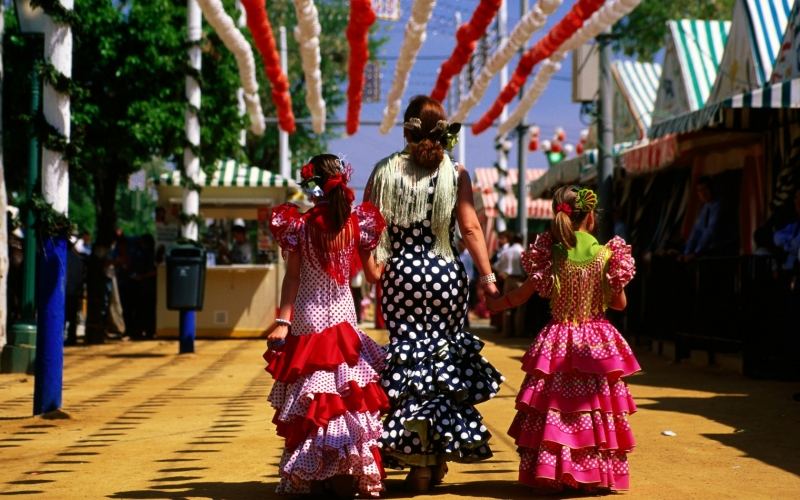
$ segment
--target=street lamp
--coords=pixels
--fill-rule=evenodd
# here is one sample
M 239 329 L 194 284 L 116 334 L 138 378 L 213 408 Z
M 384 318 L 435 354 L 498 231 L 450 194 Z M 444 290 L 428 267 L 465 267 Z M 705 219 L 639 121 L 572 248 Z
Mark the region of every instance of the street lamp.
M 30 206 L 25 210 L 24 227 L 25 232 L 21 306 L 22 310 L 22 318 L 9 327 L 9 343 L 4 347 L 0 367 L 3 372 L 32 372 L 34 364 L 36 340 L 35 282 L 36 252 L 35 216 Z M 29 111 L 30 120 L 27 125 L 26 134 L 28 138 L 28 157 L 26 187 L 27 201 L 31 200 L 38 178 L 41 160 L 40 146 L 36 132 L 35 122 L 41 114 L 41 82 L 37 71 L 37 67 L 41 52 L 41 42 L 45 29 L 46 17 L 42 8 L 33 8 L 29 0 L 15 0 L 15 10 L 21 34 L 26 38 L 26 48 L 30 53 L 29 58 L 31 62 L 28 76 L 30 92 Z

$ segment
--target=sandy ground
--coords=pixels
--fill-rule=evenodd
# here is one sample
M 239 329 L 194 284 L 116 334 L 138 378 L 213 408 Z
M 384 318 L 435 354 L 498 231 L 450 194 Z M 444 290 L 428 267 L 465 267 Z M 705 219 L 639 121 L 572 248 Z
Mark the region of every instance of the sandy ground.
M 48 419 L 30 416 L 33 380 L 29 375 L 0 375 L 0 495 L 46 498 L 207 498 L 230 499 L 275 498 L 276 466 L 282 446 L 271 423 L 272 412 L 264 402 L 272 381 L 263 369 L 263 341 L 197 341 L 197 354 L 178 356 L 176 342 L 160 341 L 67 348 L 63 410 L 68 418 Z M 800 403 L 791 400 L 800 384 L 750 380 L 735 374 L 677 365 L 647 353 L 639 354 L 645 372 L 629 380 L 640 411 L 630 418 L 639 444 L 631 455 L 632 491 L 615 495 L 633 499 L 800 498 Z M 508 378 L 497 398 L 479 406 L 493 435 L 494 459 L 478 465 L 453 465 L 445 484 L 418 498 L 533 498 L 531 491 L 516 482 L 517 453 L 505 432 L 512 419 L 515 393 L 523 377 L 518 364 L 529 340 L 500 338 L 487 332 L 485 354 Z M 403 472 L 389 471 L 389 498 L 409 497 L 402 487 Z M 385 332 L 372 332 L 377 339 L 385 341 Z M 675 438 L 662 435 L 664 429 L 676 432 Z

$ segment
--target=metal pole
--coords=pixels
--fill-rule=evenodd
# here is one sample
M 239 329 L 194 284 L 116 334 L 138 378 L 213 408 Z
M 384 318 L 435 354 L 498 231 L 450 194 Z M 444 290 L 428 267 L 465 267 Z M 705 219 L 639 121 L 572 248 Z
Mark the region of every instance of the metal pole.
M 280 175 L 287 179 L 292 177 L 290 160 L 289 137 L 288 133 L 279 128 L 279 155 Z M 280 26 L 279 30 L 281 66 L 284 73 L 288 76 L 288 65 L 287 42 L 286 27 Z
M 518 232 L 522 240 L 523 246 L 527 244 L 528 230 L 527 223 L 528 201 L 527 197 L 526 162 L 526 142 L 528 127 L 524 118 L 517 127 L 518 143 L 517 147 L 518 159 Z M 528 10 L 528 4 L 527 0 L 520 0 L 520 18 L 524 17 Z M 519 97 L 521 101 L 524 94 L 524 86 L 520 90 Z M 520 49 L 520 55 L 524 51 Z
M 610 67 L 612 51 L 610 35 L 605 34 L 597 37 L 599 45 L 599 72 L 600 76 L 599 89 L 599 100 L 598 104 L 600 113 L 599 130 L 600 141 L 599 146 L 599 157 L 597 178 L 598 184 L 599 208 L 602 215 L 599 219 L 599 234 L 601 242 L 607 242 L 613 235 L 613 223 L 612 219 L 613 205 L 613 171 L 614 165 L 613 148 L 614 144 L 613 117 L 613 89 Z
M 459 74 L 455 76 L 454 90 L 452 101 L 456 108 L 461 99 L 464 85 L 466 81 L 464 74 L 464 69 Z M 457 161 L 462 165 L 466 165 L 466 138 L 465 129 L 463 126 L 459 132 Z M 459 27 L 462 21 L 461 12 L 456 12 L 455 16 L 456 26 Z
M 504 134 L 497 137 L 495 146 L 497 153 L 498 184 L 502 189 L 499 194 L 497 205 L 497 217 L 495 221 L 495 227 L 499 233 L 506 230 L 505 207 L 508 201 L 508 157 L 507 136 Z M 508 18 L 508 2 L 503 2 L 498 13 L 497 28 L 499 41 L 498 46 L 502 46 L 508 41 L 508 30 L 507 26 Z M 500 88 L 504 88 L 508 82 L 508 65 L 504 65 L 500 72 Z M 507 119 L 508 113 L 507 107 L 504 107 L 500 119 L 501 123 Z

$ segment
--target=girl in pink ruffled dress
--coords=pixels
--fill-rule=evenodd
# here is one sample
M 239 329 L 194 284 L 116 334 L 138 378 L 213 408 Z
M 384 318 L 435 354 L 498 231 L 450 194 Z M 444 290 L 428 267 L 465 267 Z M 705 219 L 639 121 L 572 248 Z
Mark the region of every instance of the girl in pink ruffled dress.
M 516 400 L 517 414 L 508 432 L 515 440 L 520 456 L 519 481 L 540 490 L 582 489 L 596 493 L 629 488 L 629 473 L 627 454 L 635 446 L 628 418 L 637 409 L 623 378 L 641 369 L 626 341 L 604 315 L 605 309 L 623 310 L 626 306 L 624 287 L 634 276 L 634 263 L 629 246 L 618 236 L 601 246 L 590 233 L 594 229 L 597 198 L 592 190 L 569 186 L 558 189 L 553 198 L 555 217 L 550 233 L 539 234 L 521 259 L 529 278 L 522 287 L 491 302 L 490 307 L 500 310 L 521 305 L 535 292 L 551 300 L 552 320 L 540 333 L 523 358 L 522 367 L 526 376 Z
M 385 355 L 383 349 L 357 328 L 355 310 L 348 279 L 362 260 L 366 277 L 374 283 L 381 273 L 370 252 L 377 246 L 386 224 L 377 209 L 367 202 L 351 209 L 354 193 L 347 186 L 350 170 L 337 156 L 325 154 L 314 157 L 302 170 L 302 184 L 316 204 L 307 213 L 300 213 L 296 205 L 286 204 L 274 208 L 270 227 L 286 256 L 286 274 L 283 282 L 279 316 L 268 331 L 267 370 L 275 380 L 268 399 L 276 411 L 274 419 L 278 435 L 285 438 L 285 447 L 279 467 L 280 477 L 277 493 L 352 496 L 378 496 L 382 490 L 383 469 L 377 441 L 383 432 L 380 415 L 388 409 L 388 400 L 379 382 Z

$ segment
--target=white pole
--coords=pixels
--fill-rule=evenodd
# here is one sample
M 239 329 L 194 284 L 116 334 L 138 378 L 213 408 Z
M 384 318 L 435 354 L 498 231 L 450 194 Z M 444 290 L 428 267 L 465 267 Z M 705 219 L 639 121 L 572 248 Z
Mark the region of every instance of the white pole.
M 291 176 L 291 169 L 290 158 L 291 154 L 289 148 L 289 134 L 279 128 L 279 151 L 280 175 L 288 180 Z M 288 76 L 288 63 L 286 27 L 280 26 L 279 30 L 281 66 L 284 73 Z
M 185 81 L 185 91 L 188 106 L 185 111 L 185 127 L 186 139 L 192 146 L 200 147 L 200 125 L 197 113 L 201 105 L 201 91 L 199 83 L 193 76 L 187 75 Z M 201 68 L 201 51 L 199 45 L 202 34 L 202 12 L 196 0 L 187 0 L 187 28 L 189 45 L 188 54 L 190 67 L 199 72 Z M 200 160 L 190 147 L 185 147 L 183 155 L 184 175 L 195 182 L 199 182 L 200 166 Z M 183 195 L 183 211 L 187 216 L 199 215 L 199 194 L 196 190 L 185 188 Z M 186 222 L 183 226 L 183 237 L 190 240 L 198 240 L 198 228 L 197 221 L 192 220 Z
M 498 184 L 505 190 L 509 189 L 507 178 L 508 166 L 508 156 L 507 139 L 505 135 L 502 135 L 497 138 L 496 151 L 497 149 Z M 502 2 L 498 15 L 498 23 L 499 47 L 504 46 L 508 40 L 508 17 L 507 2 Z M 501 232 L 506 230 L 506 224 L 504 216 L 506 203 L 506 194 L 500 191 L 497 204 L 498 216 L 496 220 L 496 229 Z M 500 88 L 504 88 L 508 82 L 508 65 L 504 65 L 500 72 Z M 501 123 L 506 119 L 508 114 L 507 107 L 504 107 L 501 116 Z

